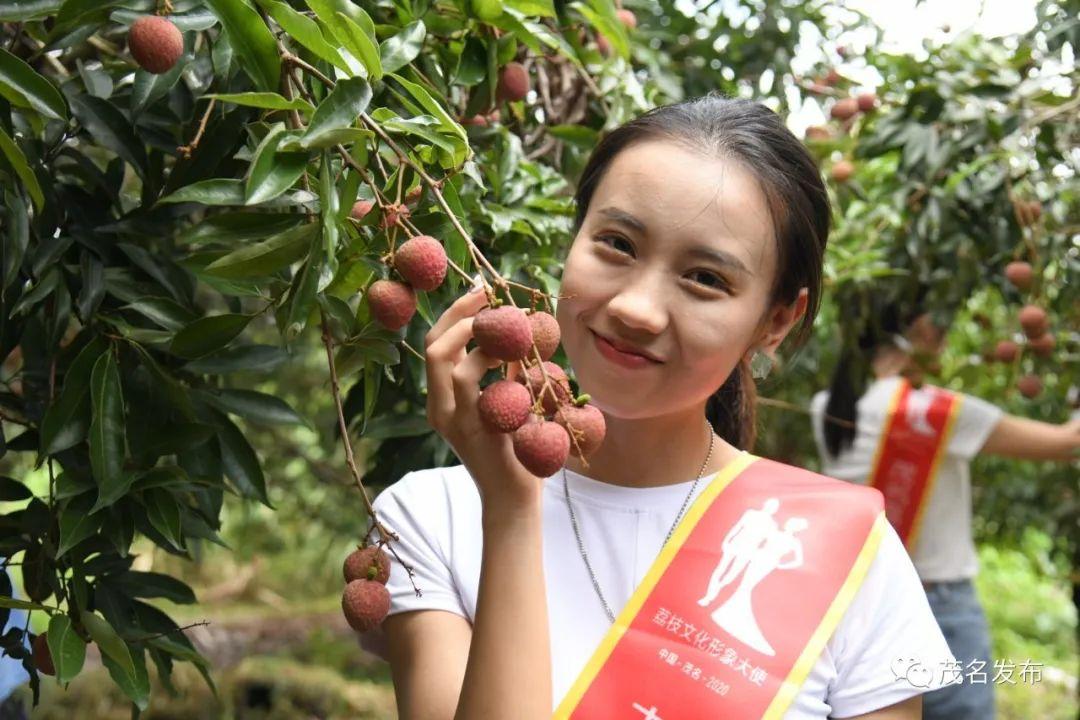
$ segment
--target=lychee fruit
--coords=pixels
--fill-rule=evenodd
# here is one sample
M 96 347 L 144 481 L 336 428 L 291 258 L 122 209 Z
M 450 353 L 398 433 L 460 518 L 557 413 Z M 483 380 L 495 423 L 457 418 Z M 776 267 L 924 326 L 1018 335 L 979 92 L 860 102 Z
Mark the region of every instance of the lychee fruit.
M 509 305 L 504 305 L 493 308 L 484 308 L 475 315 L 473 325 L 473 335 L 478 346 L 486 354 L 494 358 L 510 361 L 525 359 L 531 351 L 533 340 L 531 325 L 523 310 Z
M 47 641 L 47 632 L 43 632 L 35 637 L 32 643 L 32 658 L 35 666 L 39 672 L 51 676 L 55 675 L 55 667 Z
M 374 208 L 374 202 L 367 200 L 357 200 L 350 211 L 350 217 L 355 220 L 361 220 Z
M 1015 360 L 1019 353 L 1019 347 L 1015 342 L 1008 340 L 1002 340 L 997 345 L 994 352 L 994 358 L 999 361 L 1008 363 Z
M 369 306 L 372 314 L 378 323 L 387 329 L 394 331 L 398 330 L 408 324 L 416 310 L 417 302 L 415 293 L 409 285 L 397 281 L 380 279 L 375 281 L 369 288 L 367 294 Z
M 423 185 L 418 185 L 406 193 L 405 199 L 405 203 L 409 205 L 414 205 L 419 200 L 423 193 L 424 188 Z
M 621 23 L 629 30 L 635 29 L 637 25 L 636 15 L 629 9 L 622 8 L 617 11 L 617 16 Z
M 596 406 L 588 404 L 581 406 L 569 404 L 558 409 L 555 414 L 554 421 L 565 428 L 576 440 L 576 445 L 572 440 L 570 453 L 578 457 L 587 457 L 600 447 L 606 433 L 606 422 L 603 414 Z
M 539 477 L 548 477 L 560 469 L 568 458 L 571 442 L 567 431 L 557 423 L 532 416 L 534 418 L 516 430 L 513 435 L 513 448 L 516 457 L 528 471 Z
M 446 253 L 441 243 L 433 237 L 426 235 L 420 235 L 407 240 L 395 251 L 393 261 L 394 266 L 414 289 L 425 291 L 434 290 L 442 284 L 447 272 L 448 261 Z
M 805 137 L 807 140 L 818 141 L 829 140 L 832 136 L 832 134 L 828 128 L 821 126 L 810 126 L 806 128 Z
M 842 78 L 838 71 L 834 68 L 830 68 L 823 80 L 824 84 L 830 86 L 834 86 L 838 84 Z
M 486 387 L 481 394 L 478 403 L 478 410 L 481 420 L 487 428 L 493 432 L 507 433 L 515 431 L 528 420 L 532 401 L 529 391 L 523 384 L 510 380 L 499 380 Z
M 856 95 L 856 102 L 859 110 L 864 113 L 871 112 L 876 107 L 877 101 L 877 95 L 873 92 L 866 92 Z
M 855 167 L 853 163 L 847 160 L 841 160 L 833 165 L 831 172 L 831 176 L 834 181 L 838 183 L 846 183 L 855 172 Z
M 530 89 L 530 79 L 527 71 L 522 63 L 510 62 L 500 72 L 497 88 L 497 96 L 500 100 L 509 101 L 519 101 L 525 99 Z
M 1017 384 L 1017 388 L 1024 397 L 1031 399 L 1036 397 L 1042 392 L 1043 386 L 1041 378 L 1035 375 L 1026 375 L 1018 379 Z
M 140 67 L 153 74 L 161 74 L 169 71 L 176 63 L 182 54 L 184 43 L 182 34 L 175 24 L 165 17 L 153 15 L 139 17 L 130 27 L 128 37 L 128 45 L 131 54 Z
M 523 375 L 519 375 L 517 380 L 530 388 L 534 396 L 540 396 L 544 415 L 551 415 L 557 410 L 559 406 L 568 403 L 571 397 L 571 389 L 568 377 L 562 368 L 553 362 L 545 361 L 543 365 L 553 390 L 549 389 L 541 394 L 544 387 L 543 375 L 539 366 L 535 365 L 528 367 Z
M 411 211 L 405 204 L 396 203 L 385 206 L 381 223 L 382 229 L 388 229 L 399 224 L 403 221 L 409 219 L 411 215 Z
M 1042 203 L 1038 200 L 1032 200 L 1027 203 L 1028 211 L 1032 224 L 1041 218 L 1043 208 L 1042 207 Z
M 1007 264 L 1004 271 L 1005 276 L 1008 281 L 1019 290 L 1026 290 L 1031 286 L 1033 278 L 1033 271 L 1032 267 L 1029 263 L 1021 261 L 1015 261 Z
M 596 42 L 597 50 L 605 57 L 609 57 L 612 52 L 612 48 L 610 42 L 603 34 L 597 33 L 596 38 Z
M 1051 355 L 1056 343 L 1054 335 L 1050 333 L 1046 333 L 1028 341 L 1028 345 L 1035 354 L 1045 358 Z
M 1025 335 L 1030 339 L 1036 338 L 1044 334 L 1048 328 L 1048 322 L 1047 313 L 1040 307 L 1033 305 L 1026 305 L 1019 311 L 1018 318 Z
M 459 122 L 463 125 L 467 126 L 471 125 L 481 127 L 487 126 L 488 120 L 486 116 L 481 114 L 461 118 Z
M 549 360 L 557 350 L 561 337 L 561 331 L 557 320 L 549 313 L 541 311 L 529 313 L 528 318 L 532 329 L 533 339 L 542 360 Z
M 342 610 L 349 625 L 355 630 L 362 633 L 370 630 L 380 624 L 388 613 L 390 605 L 390 596 L 386 586 L 373 580 L 360 579 L 351 581 L 346 585 L 342 598 Z
M 362 579 L 374 581 L 385 585 L 390 575 L 390 557 L 382 548 L 376 545 L 372 545 L 357 549 L 348 555 L 343 564 L 343 574 L 346 583 Z
M 831 108 L 830 111 L 831 117 L 841 120 L 847 120 L 855 116 L 859 111 L 858 101 L 854 98 L 849 97 L 838 100 Z

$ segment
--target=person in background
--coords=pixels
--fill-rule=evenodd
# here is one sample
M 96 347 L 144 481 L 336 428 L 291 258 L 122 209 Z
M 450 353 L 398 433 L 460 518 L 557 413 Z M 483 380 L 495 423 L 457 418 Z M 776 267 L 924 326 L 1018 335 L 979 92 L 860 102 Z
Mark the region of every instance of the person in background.
M 1055 424 L 1009 415 L 994 404 L 973 396 L 922 383 L 922 371 L 935 364 L 945 344 L 946 328 L 935 324 L 930 314 L 919 306 L 905 314 L 898 302 L 884 306 L 875 323 L 861 334 L 855 347 L 843 351 L 828 391 L 815 393 L 809 408 L 824 475 L 874 486 L 884 493 L 888 516 L 911 555 L 941 629 L 961 666 L 952 668 L 964 676 L 963 681 L 924 695 L 925 720 L 992 720 L 994 714 L 993 684 L 969 682 L 965 674 L 979 667 L 993 672 L 988 626 L 972 582 L 977 570 L 977 558 L 972 536 L 971 459 L 980 454 L 1032 460 L 1070 461 L 1080 447 L 1080 419 Z
M 29 676 L 22 665 L 22 661 L 0 653 L 0 720 L 24 720 L 28 718 L 22 697 L 15 692 L 18 688 L 29 680 Z M 27 615 L 26 610 L 12 609 L 7 622 L 0 634 L 6 633 L 10 628 L 26 627 Z M 8 577 L 7 583 L 10 587 L 10 575 L 6 567 L 2 570 Z

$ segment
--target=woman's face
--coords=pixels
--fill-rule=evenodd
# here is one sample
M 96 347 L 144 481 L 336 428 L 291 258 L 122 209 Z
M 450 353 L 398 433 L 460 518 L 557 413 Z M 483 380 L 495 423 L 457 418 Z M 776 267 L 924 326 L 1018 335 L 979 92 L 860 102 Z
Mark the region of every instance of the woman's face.
M 571 247 L 564 268 L 557 312 L 563 345 L 581 388 L 603 412 L 627 419 L 671 413 L 700 405 L 721 386 L 741 358 L 759 347 L 775 348 L 805 307 L 805 291 L 791 308 L 771 307 L 768 301 L 777 261 L 773 229 L 766 200 L 754 177 L 733 160 L 711 158 L 668 141 L 649 141 L 633 145 L 617 155 L 595 191 L 582 226 Z M 614 348 L 633 349 L 637 354 L 622 353 Z

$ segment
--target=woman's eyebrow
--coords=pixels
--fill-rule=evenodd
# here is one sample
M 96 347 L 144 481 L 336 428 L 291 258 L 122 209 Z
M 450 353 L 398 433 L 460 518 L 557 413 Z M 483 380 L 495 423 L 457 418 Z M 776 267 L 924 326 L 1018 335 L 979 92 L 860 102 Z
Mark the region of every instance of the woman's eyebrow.
M 686 254 L 690 257 L 713 261 L 720 265 L 731 268 L 733 270 L 744 274 L 753 275 L 742 261 L 735 255 L 725 250 L 706 246 L 696 246 L 689 249 Z
M 626 226 L 642 234 L 647 234 L 647 229 L 645 223 L 630 213 L 621 209 L 614 207 L 606 207 L 599 210 L 599 214 L 615 222 Z

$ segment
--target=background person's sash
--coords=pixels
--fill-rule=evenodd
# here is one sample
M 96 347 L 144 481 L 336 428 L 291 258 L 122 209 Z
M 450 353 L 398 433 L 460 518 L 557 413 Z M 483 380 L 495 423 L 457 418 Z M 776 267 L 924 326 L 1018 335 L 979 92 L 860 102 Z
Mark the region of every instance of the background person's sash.
M 924 387 L 922 400 L 929 396 L 931 400 L 912 411 L 912 387 L 907 379 L 902 378 L 891 399 L 885 425 L 872 467 L 869 484 L 882 492 L 887 516 L 907 548 L 911 551 L 918 536 L 922 518 L 933 488 L 939 465 L 952 433 L 962 396 L 928 386 Z
M 557 718 L 581 720 L 631 719 L 660 720 L 780 718 L 792 702 L 864 578 L 878 547 L 886 523 L 879 492 L 745 453 L 720 471 L 694 503 L 553 715 Z M 740 589 L 738 580 L 725 587 L 706 608 L 698 604 L 722 555 L 721 543 L 747 510 L 761 508 L 772 497 L 780 502 L 774 517 L 781 529 L 790 518 L 804 518 L 808 526 L 796 535 L 803 549 L 802 566 L 769 572 L 750 593 L 755 621 L 774 652 L 773 656 L 753 649 L 720 627 L 712 617 Z

